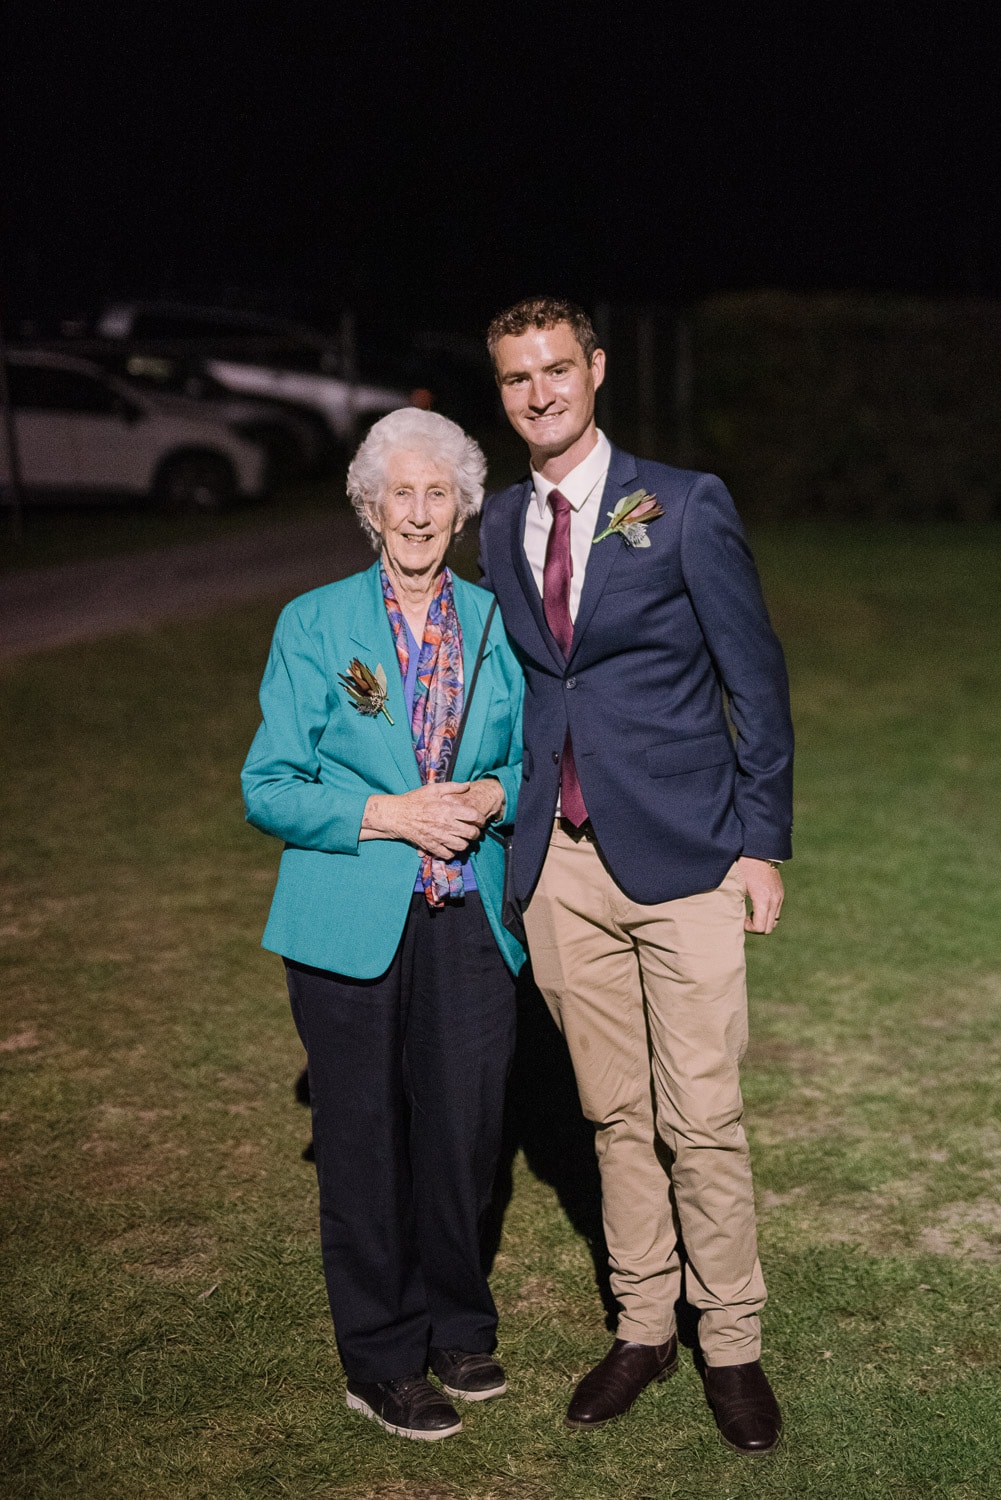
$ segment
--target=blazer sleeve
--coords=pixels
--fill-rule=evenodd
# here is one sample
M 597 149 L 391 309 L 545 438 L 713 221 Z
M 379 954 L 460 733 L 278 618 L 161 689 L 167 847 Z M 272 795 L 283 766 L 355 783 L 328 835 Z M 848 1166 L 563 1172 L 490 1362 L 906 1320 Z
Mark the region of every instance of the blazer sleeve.
M 297 847 L 349 854 L 359 853 L 359 837 L 365 806 L 372 789 L 358 773 L 325 757 L 322 781 L 317 746 L 329 722 L 329 680 L 323 656 L 322 637 L 316 628 L 310 629 L 294 603 L 286 607 L 279 618 L 260 690 L 262 720 L 247 757 L 241 777 L 247 820 L 256 827 Z
M 734 806 L 744 829 L 744 855 L 781 860 L 791 858 L 793 736 L 786 669 L 782 650 L 769 619 L 754 561 L 731 497 L 722 482 L 713 475 L 699 475 L 687 497 L 681 535 L 681 558 L 685 583 L 706 642 L 723 683 L 736 736 L 737 773 L 734 794 Z

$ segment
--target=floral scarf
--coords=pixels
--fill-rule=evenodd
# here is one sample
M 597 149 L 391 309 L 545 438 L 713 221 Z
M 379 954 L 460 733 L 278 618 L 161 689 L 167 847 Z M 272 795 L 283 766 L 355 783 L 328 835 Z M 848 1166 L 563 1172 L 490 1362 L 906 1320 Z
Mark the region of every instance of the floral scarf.
M 411 723 L 412 742 L 423 785 L 445 779 L 463 707 L 462 637 L 454 601 L 451 571 L 445 567 L 428 611 L 419 655 Z M 420 875 L 427 901 L 433 907 L 441 907 L 446 897 L 461 897 L 464 892 L 460 860 L 443 861 L 426 854 L 422 858 Z M 409 648 L 403 615 L 384 567 L 380 571 L 383 594 L 394 637 L 402 679 L 405 683 L 409 668 Z

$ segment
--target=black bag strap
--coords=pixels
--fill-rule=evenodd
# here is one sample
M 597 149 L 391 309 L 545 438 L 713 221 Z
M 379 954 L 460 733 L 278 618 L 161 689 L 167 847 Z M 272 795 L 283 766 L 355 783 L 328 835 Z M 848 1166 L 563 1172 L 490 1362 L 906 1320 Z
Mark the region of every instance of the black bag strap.
M 495 597 L 491 603 L 483 630 L 469 685 L 464 697 L 464 705 L 444 780 L 452 780 L 453 770 L 456 764 L 471 702 L 479 673 L 487 639 L 498 602 Z

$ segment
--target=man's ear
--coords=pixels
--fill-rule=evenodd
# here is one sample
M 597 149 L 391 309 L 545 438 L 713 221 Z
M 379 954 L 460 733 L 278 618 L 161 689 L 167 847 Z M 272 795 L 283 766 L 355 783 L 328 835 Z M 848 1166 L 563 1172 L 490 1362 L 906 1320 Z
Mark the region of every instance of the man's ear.
M 593 384 L 596 390 L 602 385 L 605 375 L 605 352 L 599 348 L 593 352 L 591 362 L 591 369 Z

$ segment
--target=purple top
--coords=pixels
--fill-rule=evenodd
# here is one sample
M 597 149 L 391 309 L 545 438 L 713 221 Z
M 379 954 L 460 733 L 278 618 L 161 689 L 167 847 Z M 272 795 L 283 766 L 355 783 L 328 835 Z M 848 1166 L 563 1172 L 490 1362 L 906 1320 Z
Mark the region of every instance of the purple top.
M 403 622 L 406 633 L 408 648 L 408 670 L 403 682 L 404 695 L 407 713 L 408 725 L 412 718 L 420 650 L 420 643 L 416 642 L 404 615 Z M 473 868 L 469 861 L 463 861 L 460 867 L 465 891 L 472 891 L 478 888 Z M 418 894 L 423 894 L 424 887 L 419 873 L 413 890 Z

